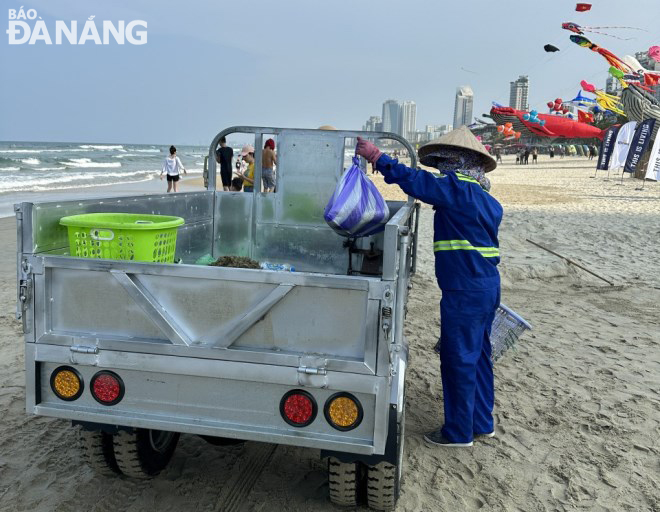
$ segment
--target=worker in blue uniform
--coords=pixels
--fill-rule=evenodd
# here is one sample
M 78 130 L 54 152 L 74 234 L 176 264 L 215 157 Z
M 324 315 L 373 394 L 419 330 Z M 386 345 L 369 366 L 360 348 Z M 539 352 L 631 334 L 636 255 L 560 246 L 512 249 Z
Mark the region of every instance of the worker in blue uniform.
M 373 163 L 388 184 L 396 184 L 407 194 L 433 206 L 434 210 L 434 237 L 435 273 L 442 295 L 440 306 L 441 320 L 440 339 L 435 349 L 440 355 L 444 408 L 444 426 L 423 436 L 429 444 L 453 447 L 472 446 L 475 437 L 494 437 L 493 409 L 494 403 L 494 385 L 490 339 L 491 326 L 500 300 L 500 279 L 497 267 L 500 260 L 498 230 L 503 214 L 502 206 L 489 193 L 490 183 L 484 174 L 496 168 L 496 162 L 465 125 L 464 126 L 422 146 L 419 150 L 420 161 L 423 165 L 436 168 L 439 173 L 410 168 L 383 153 L 371 142 L 358 138 L 357 153 Z

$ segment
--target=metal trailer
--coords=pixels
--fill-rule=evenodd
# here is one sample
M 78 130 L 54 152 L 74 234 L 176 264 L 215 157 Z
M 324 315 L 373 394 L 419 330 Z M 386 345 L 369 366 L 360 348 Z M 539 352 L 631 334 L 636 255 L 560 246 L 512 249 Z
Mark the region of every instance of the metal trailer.
M 344 168 L 345 152 L 351 149 L 354 138 L 393 139 L 406 148 L 415 167 L 415 153 L 405 139 L 390 133 L 235 127 L 220 132 L 209 145 L 207 190 L 191 193 L 16 204 L 18 239 L 18 318 L 22 320 L 25 339 L 27 413 L 71 420 L 79 429 L 88 462 L 101 472 L 144 478 L 158 474 L 171 458 L 180 433 L 197 434 L 214 443 L 247 440 L 314 448 L 329 460 L 331 501 L 349 506 L 364 500 L 375 510 L 394 509 L 401 481 L 405 406 L 404 393 L 408 351 L 403 332 L 407 295 L 416 260 L 418 203 L 388 201 L 391 215 L 383 233 L 349 242 L 328 228 L 322 212 Z M 122 212 L 176 215 L 186 219 L 178 234 L 176 254 L 181 265 L 69 257 L 66 229 L 58 224 L 63 216 L 95 212 Z M 278 184 L 275 194 L 216 191 L 215 149 L 221 137 L 239 133 L 255 135 L 255 183 L 261 183 L 261 150 L 265 136 L 277 136 Z M 235 255 L 295 265 L 295 273 L 194 265 L 196 260 L 209 252 L 214 256 Z M 360 418 L 346 428 L 334 424 L 328 408 L 338 396 L 352 400 Z M 291 393 L 312 404 L 311 420 L 302 425 L 289 422 L 282 406 Z M 79 379 L 79 392 L 64 399 L 55 393 L 53 381 L 61 370 Z M 96 387 L 102 376 L 111 376 L 118 385 L 117 399 L 110 404 L 98 399 Z

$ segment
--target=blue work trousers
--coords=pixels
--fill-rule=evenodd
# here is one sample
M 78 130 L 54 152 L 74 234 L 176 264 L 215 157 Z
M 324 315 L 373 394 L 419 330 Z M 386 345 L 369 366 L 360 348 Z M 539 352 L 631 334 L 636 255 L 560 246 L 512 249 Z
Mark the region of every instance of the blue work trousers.
M 441 311 L 441 335 L 436 350 L 440 355 L 444 405 L 444 417 L 445 421 L 442 431 L 443 436 L 451 442 L 471 442 L 475 434 L 491 433 L 494 428 L 492 413 L 494 405 L 494 381 L 491 355 L 490 332 L 495 313 L 500 301 L 500 288 L 493 289 L 460 291 L 443 290 L 440 307 Z

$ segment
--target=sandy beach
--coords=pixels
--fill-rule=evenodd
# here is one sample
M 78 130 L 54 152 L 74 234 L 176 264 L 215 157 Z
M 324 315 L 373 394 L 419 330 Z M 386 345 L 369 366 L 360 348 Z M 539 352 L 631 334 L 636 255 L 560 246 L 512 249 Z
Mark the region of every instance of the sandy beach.
M 496 366 L 496 438 L 477 441 L 472 449 L 427 448 L 421 434 L 440 425 L 442 410 L 439 361 L 432 349 L 439 335 L 439 290 L 434 280 L 431 207 L 422 208 L 418 272 L 413 282 L 405 331 L 410 346 L 404 478 L 398 511 L 660 511 L 660 341 L 658 252 L 660 248 L 660 184 L 647 182 L 643 191 L 635 190 L 642 182 L 614 175 L 604 182 L 605 172 L 593 179 L 595 163 L 583 158 L 542 158 L 539 165 L 515 166 L 510 155 L 492 175 L 493 195 L 501 201 L 506 211 L 500 230 L 502 299 L 535 327 Z M 23 343 L 20 322 L 16 321 L 16 231 L 14 218 L 0 219 L 0 254 L 10 263 L 0 269 L 0 482 L 0 511 L 140 511 L 223 510 L 223 498 L 241 492 L 235 511 L 341 511 L 329 503 L 323 462 L 315 450 L 281 446 L 271 448 L 255 443 L 229 447 L 212 446 L 196 436 L 183 435 L 170 466 L 151 482 L 101 477 L 82 464 L 75 431 L 67 421 L 25 415 Z M 111 186 L 76 192 L 76 197 L 163 192 L 165 183 L 151 181 L 131 187 Z M 246 461 L 263 455 L 271 458 L 247 488 L 239 485 L 246 474 Z M 610 285 L 528 242 L 528 238 L 572 259 L 614 283 Z M 385 185 L 380 176 L 370 175 L 388 198 L 403 198 L 397 188 Z M 182 181 L 182 190 L 201 185 L 194 176 Z M 45 200 L 46 194 L 28 196 L 16 200 Z

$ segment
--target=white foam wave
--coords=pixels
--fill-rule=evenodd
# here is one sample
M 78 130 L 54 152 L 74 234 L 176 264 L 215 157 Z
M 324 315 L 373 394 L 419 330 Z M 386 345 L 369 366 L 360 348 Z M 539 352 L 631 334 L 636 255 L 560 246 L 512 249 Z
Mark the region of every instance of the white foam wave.
M 130 151 L 146 153 L 159 153 L 162 152 L 158 149 L 129 149 Z
M 27 164 L 32 165 L 36 165 L 40 164 L 40 160 L 39 160 L 35 158 L 23 158 L 25 159 L 20 159 L 21 162 Z
M 61 167 L 43 167 L 35 168 L 35 170 L 40 171 L 46 171 L 63 170 L 67 168 L 63 166 Z
M 119 162 L 110 162 L 106 163 L 100 162 L 94 162 L 88 158 L 80 158 L 76 159 L 70 159 L 69 161 L 59 162 L 59 163 L 68 167 L 79 168 L 116 168 L 121 167 L 122 164 Z
M 134 157 L 138 156 L 138 155 L 130 153 L 125 153 L 127 154 L 113 155 L 113 158 L 119 158 Z
M 133 172 L 121 173 L 79 173 L 61 174 L 57 176 L 41 177 L 32 176 L 27 177 L 0 179 L 0 193 L 19 191 L 36 191 L 56 189 L 77 188 L 83 188 L 129 182 L 134 182 L 147 181 L 153 179 L 157 176 L 157 171 L 153 170 L 141 170 Z
M 93 151 L 90 149 L 69 148 L 65 149 L 18 149 L 0 150 L 0 153 L 20 153 L 37 154 L 49 152 L 86 152 Z
M 123 145 L 81 145 L 79 147 L 82 149 L 109 150 L 124 150 Z
M 20 169 L 20 167 L 2 167 L 4 168 L 0 168 L 0 171 L 19 171 Z

